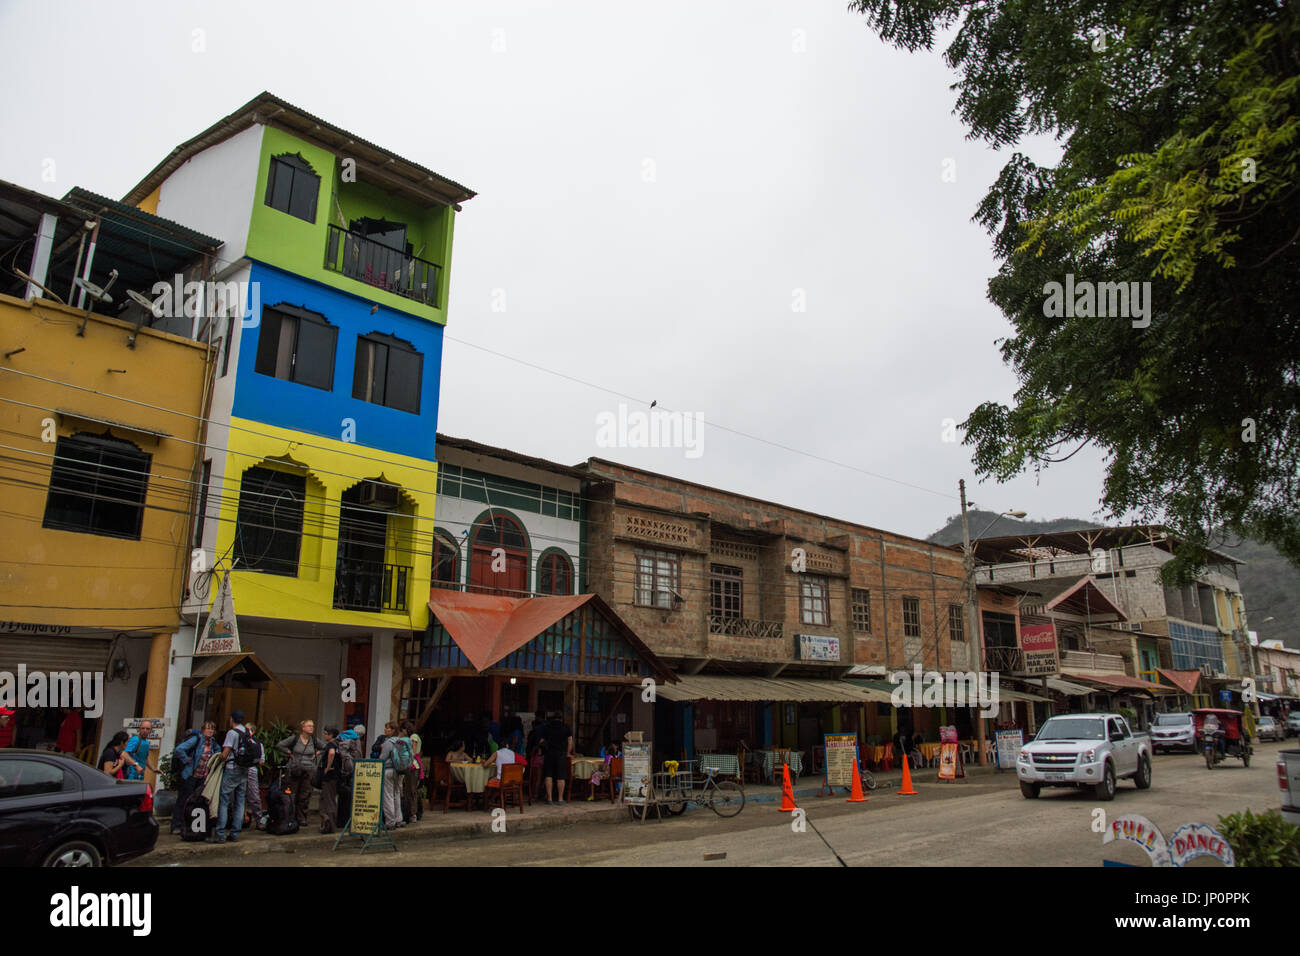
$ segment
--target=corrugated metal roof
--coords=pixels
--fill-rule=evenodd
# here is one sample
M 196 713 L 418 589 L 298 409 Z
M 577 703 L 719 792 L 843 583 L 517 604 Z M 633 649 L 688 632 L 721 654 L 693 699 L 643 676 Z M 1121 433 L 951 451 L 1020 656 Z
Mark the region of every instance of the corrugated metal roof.
M 890 703 L 890 695 L 882 691 L 857 685 L 861 683 L 840 680 L 746 677 L 711 675 L 680 676 L 678 683 L 658 688 L 658 695 L 668 700 L 679 701 L 701 700 L 807 702 Z

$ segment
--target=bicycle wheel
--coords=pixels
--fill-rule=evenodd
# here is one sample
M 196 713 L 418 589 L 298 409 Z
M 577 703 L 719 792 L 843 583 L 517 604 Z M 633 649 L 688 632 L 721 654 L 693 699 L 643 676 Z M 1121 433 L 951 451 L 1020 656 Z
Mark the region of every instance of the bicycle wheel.
M 872 772 L 868 770 L 862 770 L 860 773 L 860 780 L 863 788 L 867 790 L 875 790 L 877 785 L 875 778 Z
M 716 781 L 714 787 L 708 794 L 708 806 L 721 817 L 733 817 L 743 810 L 745 799 L 744 789 L 733 780 Z

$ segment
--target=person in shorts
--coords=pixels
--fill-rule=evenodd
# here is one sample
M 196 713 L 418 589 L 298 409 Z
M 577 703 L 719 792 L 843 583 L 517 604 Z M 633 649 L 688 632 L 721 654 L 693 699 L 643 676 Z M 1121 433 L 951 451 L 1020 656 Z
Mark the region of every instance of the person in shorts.
M 568 758 L 573 746 L 573 731 L 562 721 L 557 713 L 552 713 L 541 737 L 544 748 L 543 780 L 546 804 L 552 805 L 553 783 L 558 799 L 556 803 L 560 806 L 565 806 L 564 793 L 567 778 L 567 770 Z

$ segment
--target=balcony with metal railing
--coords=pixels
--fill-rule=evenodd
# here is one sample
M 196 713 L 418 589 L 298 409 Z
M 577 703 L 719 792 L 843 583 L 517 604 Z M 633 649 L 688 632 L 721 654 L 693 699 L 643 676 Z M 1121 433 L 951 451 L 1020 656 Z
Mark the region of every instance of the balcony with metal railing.
M 1023 650 L 1017 647 L 1001 646 L 985 646 L 984 651 L 984 669 L 988 671 L 1010 674 L 1024 673 L 1025 667 Z
M 762 639 L 780 639 L 783 634 L 783 622 L 766 621 L 713 614 L 709 614 L 708 619 L 709 631 L 710 635 L 746 637 Z
M 334 224 L 329 224 L 325 264 L 326 269 L 420 303 L 437 308 L 441 266 L 409 254 Z
M 406 612 L 409 607 L 408 594 L 412 568 L 408 566 L 341 561 L 336 567 L 335 585 L 333 605 L 336 609 L 349 610 Z

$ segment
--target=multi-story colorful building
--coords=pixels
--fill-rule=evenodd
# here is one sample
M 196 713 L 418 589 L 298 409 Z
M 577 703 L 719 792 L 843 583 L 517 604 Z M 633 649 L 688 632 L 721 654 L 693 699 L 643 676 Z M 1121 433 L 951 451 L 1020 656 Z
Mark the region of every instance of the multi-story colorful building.
M 238 708 L 264 719 L 379 723 L 391 718 L 399 701 L 400 667 L 393 643 L 425 628 L 437 473 L 435 449 L 443 327 L 446 319 L 455 214 L 472 190 L 264 93 L 177 148 L 128 193 L 126 201 L 164 217 L 181 219 L 225 237 L 201 317 L 180 310 L 178 290 L 154 289 L 156 325 L 219 341 L 220 354 L 203 457 L 202 499 L 191 535 L 195 556 L 184 605 L 188 623 L 175 640 L 167 709 L 188 724 Z M 193 660 L 212 599 L 229 577 L 242 653 Z

